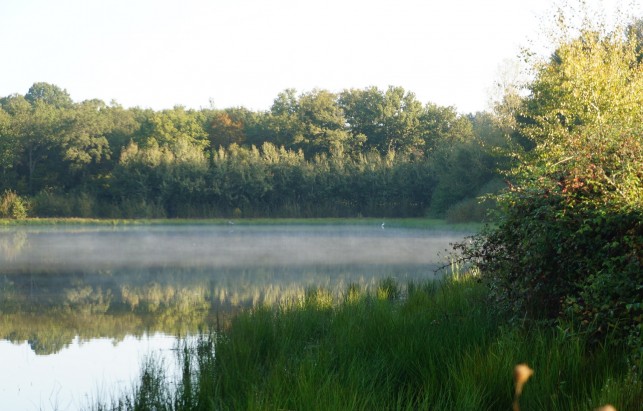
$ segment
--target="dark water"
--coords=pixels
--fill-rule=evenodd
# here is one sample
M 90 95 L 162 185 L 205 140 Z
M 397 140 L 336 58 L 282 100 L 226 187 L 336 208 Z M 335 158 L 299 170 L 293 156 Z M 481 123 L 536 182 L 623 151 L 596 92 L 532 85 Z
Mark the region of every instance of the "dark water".
M 144 357 L 148 355 L 162 356 L 170 372 L 177 368 L 172 353 L 179 336 L 194 335 L 199 330 L 223 326 L 236 311 L 262 304 L 275 304 L 302 298 L 307 289 L 323 287 L 340 299 L 350 283 L 366 288 L 375 287 L 382 278 L 392 277 L 401 283 L 435 277 L 433 269 L 443 264 L 449 243 L 462 239 L 463 235 L 414 229 L 384 229 L 380 226 L 230 226 L 177 226 L 9 228 L 0 231 L 0 409 L 77 409 L 99 395 L 104 398 L 131 387 Z

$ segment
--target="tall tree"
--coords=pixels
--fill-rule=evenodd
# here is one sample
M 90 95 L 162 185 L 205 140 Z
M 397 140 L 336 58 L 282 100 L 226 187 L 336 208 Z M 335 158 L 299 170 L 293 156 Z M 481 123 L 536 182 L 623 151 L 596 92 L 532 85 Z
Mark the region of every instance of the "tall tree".
M 17 140 L 11 131 L 11 116 L 0 106 L 0 171 L 2 175 L 2 182 L 0 182 L 0 191 L 11 187 L 10 184 L 14 181 L 8 181 L 8 173 L 13 170 L 18 159 L 18 154 L 19 150 L 17 144 Z
M 643 18 L 639 18 L 632 23 L 627 27 L 627 35 L 628 39 L 634 43 L 635 51 L 636 58 L 639 63 L 643 61 Z
M 380 141 L 384 141 L 383 130 L 383 115 L 384 97 L 382 92 L 377 87 L 371 87 L 364 89 L 353 89 L 345 90 L 339 95 L 338 102 L 344 113 L 347 123 L 353 139 L 363 144 L 365 148 L 375 148 Z
M 52 84 L 43 82 L 39 82 L 33 84 L 25 95 L 25 99 L 33 105 L 36 101 L 40 101 L 57 108 L 69 108 L 74 103 L 66 90 Z
M 297 136 L 301 134 L 301 125 L 298 118 L 299 104 L 295 89 L 287 89 L 278 94 L 271 107 L 268 125 L 272 135 L 269 141 L 278 146 L 284 146 L 290 148 L 294 147 Z
M 233 144 L 240 145 L 244 143 L 246 138 L 244 128 L 244 124 L 241 119 L 237 119 L 226 110 L 214 112 L 208 122 L 208 133 L 211 147 L 214 149 L 218 149 L 218 147 L 227 147 Z
M 208 135 L 205 129 L 206 118 L 204 114 L 200 112 L 192 110 L 187 110 L 180 106 L 178 106 L 170 110 L 164 110 L 160 112 L 142 112 L 141 127 L 138 137 L 135 142 L 142 146 L 155 145 L 157 142 L 160 147 L 166 147 L 173 151 L 174 149 L 181 150 L 182 145 L 199 146 L 203 152 L 209 145 Z
M 453 107 L 444 107 L 429 103 L 424 108 L 420 116 L 419 132 L 423 143 L 423 147 L 426 153 L 433 153 L 437 148 L 451 147 L 456 143 L 461 143 L 470 140 L 473 136 L 473 131 L 471 123 L 467 117 L 459 115 Z
M 385 140 L 379 143 L 381 151 L 386 152 L 390 151 L 409 152 L 421 151 L 423 148 L 423 142 L 419 134 L 420 117 L 422 113 L 422 105 L 416 98 L 414 93 L 405 91 L 402 87 L 389 87 L 384 95 L 383 118 L 383 123 Z
M 348 146 L 349 133 L 344 129 L 346 121 L 342 109 L 338 106 L 336 95 L 326 90 L 315 90 L 300 96 L 297 107 L 297 116 L 300 126 L 300 130 L 295 136 L 294 142 L 295 148 L 301 148 L 310 156 L 320 153 L 343 152 Z
M 45 161 L 56 155 L 54 148 L 60 128 L 60 114 L 58 109 L 41 99 L 36 99 L 32 104 L 22 96 L 16 95 L 3 99 L 3 107 L 11 117 L 10 133 L 15 142 L 19 155 L 18 165 L 26 170 L 27 186 L 27 191 L 33 194 L 54 177 L 54 171 L 42 166 Z
M 125 109 L 114 101 L 112 101 L 109 106 L 105 108 L 105 114 L 108 118 L 109 125 L 106 137 L 109 144 L 109 150 L 111 154 L 111 162 L 118 161 L 122 149 L 128 145 L 130 141 L 134 140 L 140 128 L 140 124 L 137 118 L 136 110 L 132 109 Z
M 578 330 L 599 341 L 608 332 L 629 343 L 640 362 L 642 308 L 640 302 L 640 286 L 643 282 L 642 262 L 643 226 L 643 64 L 639 59 L 636 38 L 619 29 L 609 32 L 600 26 L 581 27 L 577 37 L 564 37 L 555 45 L 556 50 L 549 58 L 534 63 L 535 78 L 530 87 L 530 93 L 516 114 L 519 131 L 533 142 L 534 148 L 521 158 L 521 163 L 513 170 L 511 188 L 499 198 L 503 211 L 497 225 L 488 232 L 472 253 L 479 261 L 486 280 L 491 286 L 492 296 L 499 308 L 522 320 L 526 317 L 554 320 L 561 317 L 574 322 Z
M 112 127 L 105 103 L 99 100 L 89 100 L 75 105 L 71 108 L 61 112 L 62 122 L 58 143 L 62 159 L 68 166 L 67 177 L 77 176 L 82 179 L 93 172 L 95 167 L 104 159 L 109 159 L 111 154 L 108 141 L 106 135 L 111 131 Z M 82 182 L 77 180 L 70 184 L 78 185 Z
M 636 165 L 637 155 L 623 150 L 634 149 L 641 144 L 640 134 L 643 121 L 643 72 L 638 56 L 636 38 L 624 37 L 622 32 L 603 33 L 585 29 L 578 38 L 561 44 L 549 61 L 537 65 L 537 76 L 531 87 L 532 92 L 519 115 L 521 132 L 536 144 L 536 149 L 532 152 L 530 172 L 563 178 L 566 184 L 575 178 L 600 178 L 605 185 L 599 195 L 621 196 L 621 200 L 640 204 L 643 197 L 640 170 Z M 587 175 L 590 166 L 596 167 L 594 176 Z
M 384 93 L 375 87 L 371 87 L 363 90 L 346 90 L 339 96 L 339 103 L 344 111 L 350 131 L 355 139 L 364 140 L 365 149 L 373 148 L 383 153 L 390 151 L 410 152 L 422 149 L 423 142 L 420 138 L 419 128 L 422 106 L 413 93 L 407 92 L 402 87 L 389 87 Z

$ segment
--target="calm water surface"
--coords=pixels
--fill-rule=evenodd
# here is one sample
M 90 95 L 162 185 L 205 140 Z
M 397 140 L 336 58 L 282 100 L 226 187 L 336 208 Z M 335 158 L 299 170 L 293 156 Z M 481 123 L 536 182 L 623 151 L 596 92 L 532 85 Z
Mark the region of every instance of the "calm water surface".
M 393 277 L 402 285 L 411 280 L 434 278 L 434 269 L 443 263 L 449 243 L 461 240 L 465 234 L 413 229 L 384 229 L 380 226 L 296 226 L 292 225 L 250 226 L 230 225 L 106 227 L 17 227 L 0 229 L 0 410 L 77 410 L 92 403 L 97 397 L 108 399 L 122 390 L 129 390 L 139 373 L 142 362 L 148 356 L 161 358 L 170 375 L 178 371 L 174 353 L 179 336 L 195 335 L 200 329 L 223 326 L 236 311 L 261 304 L 273 304 L 302 297 L 307 289 L 321 287 L 331 290 L 339 299 L 350 283 L 373 288 L 382 278 Z

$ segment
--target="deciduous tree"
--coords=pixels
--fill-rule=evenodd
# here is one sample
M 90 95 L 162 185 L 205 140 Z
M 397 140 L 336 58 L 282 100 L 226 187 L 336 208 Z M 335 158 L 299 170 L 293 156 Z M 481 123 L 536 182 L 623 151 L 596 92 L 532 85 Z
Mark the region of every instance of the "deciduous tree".
M 489 283 L 496 303 L 516 318 L 574 319 L 578 328 L 598 338 L 608 332 L 617 333 L 636 350 L 640 350 L 643 312 L 640 302 L 640 285 L 643 281 L 641 268 L 643 235 L 643 64 L 639 58 L 635 38 L 622 29 L 608 31 L 595 26 L 583 26 L 576 37 L 562 38 L 550 58 L 534 63 L 536 77 L 530 87 L 531 92 L 516 115 L 518 128 L 535 146 L 513 171 L 510 190 L 499 198 L 504 211 L 497 226 L 486 233 L 470 255 L 477 257 Z

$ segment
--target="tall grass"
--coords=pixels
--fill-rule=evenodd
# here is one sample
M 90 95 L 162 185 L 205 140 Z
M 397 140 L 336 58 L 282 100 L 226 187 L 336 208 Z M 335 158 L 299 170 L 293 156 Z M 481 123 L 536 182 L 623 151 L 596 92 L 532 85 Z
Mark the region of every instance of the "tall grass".
M 264 307 L 240 314 L 225 332 L 204 337 L 195 345 L 181 350 L 184 372 L 177 384 L 159 385 L 161 370 L 152 363 L 145 368 L 139 388 L 131 394 L 98 409 L 131 410 L 144 409 L 139 404 L 150 404 L 146 384 L 159 400 L 152 409 L 173 410 L 245 409 L 250 410 L 358 410 L 387 409 L 492 410 L 511 409 L 514 396 L 512 374 L 515 364 L 526 362 L 536 371 L 521 393 L 520 404 L 524 410 L 590 410 L 609 402 L 621 410 L 635 410 L 643 401 L 641 372 L 628 363 L 626 351 L 588 347 L 583 336 L 563 327 L 551 329 L 532 324 L 519 328 L 506 328 L 487 303 L 486 290 L 473 277 L 460 276 L 438 283 L 410 284 L 403 288 L 391 280 L 383 281 L 378 290 L 367 293 L 352 285 L 338 302 L 324 290 L 310 290 L 304 298 L 276 308 Z

